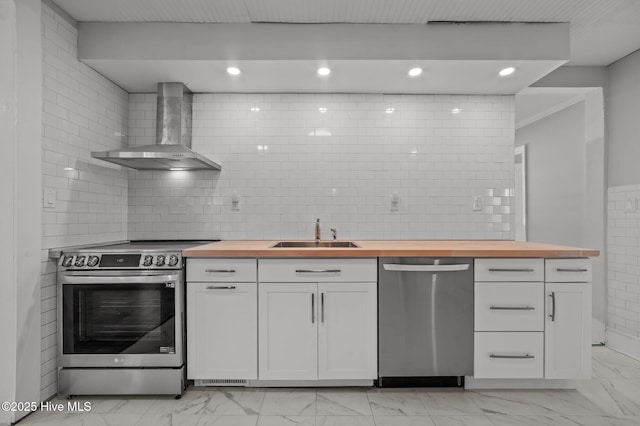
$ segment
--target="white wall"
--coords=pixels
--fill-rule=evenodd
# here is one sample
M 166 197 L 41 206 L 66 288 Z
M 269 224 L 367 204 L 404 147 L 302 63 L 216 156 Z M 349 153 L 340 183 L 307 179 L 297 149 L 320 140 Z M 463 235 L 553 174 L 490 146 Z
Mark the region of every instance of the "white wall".
M 638 130 L 638 119 L 640 115 L 640 51 L 637 51 L 609 66 L 609 84 L 610 88 L 609 109 L 609 126 L 608 175 L 609 179 L 608 224 L 608 307 L 607 344 L 640 359 L 640 247 L 638 241 L 640 234 L 640 216 L 636 206 L 640 197 L 640 134 Z
M 637 164 L 640 159 L 640 134 L 638 130 L 638 119 L 640 115 L 640 50 L 633 53 L 609 66 L 609 87 L 610 93 L 609 106 L 609 139 L 608 148 L 609 162 L 608 177 L 609 187 L 615 187 L 640 183 L 640 169 Z
M 584 212 L 586 203 L 585 130 L 584 102 L 580 102 L 556 113 L 516 130 L 516 146 L 527 145 L 527 239 L 533 241 L 578 246 L 584 246 Z
M 47 258 L 47 249 L 56 247 L 123 240 L 127 239 L 127 171 L 90 158 L 90 152 L 118 148 L 127 143 L 128 93 L 77 60 L 77 29 L 47 5 L 42 4 L 43 101 L 42 130 L 42 188 L 56 191 L 56 208 L 42 208 L 42 250 L 41 255 L 42 289 L 41 396 L 43 400 L 56 393 L 56 264 Z
M 40 128 L 42 107 L 41 100 L 41 71 L 40 0 L 1 0 L 0 5 L 0 110 L 0 130 L 3 136 L 3 154 L 7 160 L 0 173 L 2 204 L 0 220 L 2 224 L 0 249 L 1 265 L 5 275 L 2 281 L 2 296 L 0 306 L 2 324 L 0 360 L 0 398 L 4 401 L 37 401 L 39 397 L 39 345 L 40 309 L 39 305 L 40 193 Z M 26 413 L 1 410 L 0 415 L 0 424 L 8 424 L 23 417 Z
M 198 94 L 193 97 L 193 148 L 222 164 L 223 172 L 165 172 L 131 171 L 129 177 L 129 238 L 312 239 L 315 218 L 320 218 L 324 229 L 323 238 L 330 238 L 329 227 L 336 227 L 341 239 L 512 239 L 511 191 L 513 187 L 514 101 L 512 96 L 346 95 L 289 94 L 285 95 Z M 130 95 L 130 143 L 136 145 L 154 143 L 156 94 Z M 486 204 L 482 212 L 472 212 L 473 195 L 481 196 Z M 390 211 L 390 195 L 396 191 L 399 196 L 399 211 Z M 232 211 L 231 199 L 234 192 L 240 196 L 240 211 Z M 461 108 L 460 114 L 452 114 L 452 108 Z M 385 108 L 395 108 L 392 114 L 385 113 Z M 320 106 L 329 109 L 326 113 L 319 112 Z M 261 108 L 259 112 L 249 111 L 253 107 Z
M 3 295 L 0 299 L 0 319 L 2 323 L 0 330 L 0 341 L 4 342 L 0 354 L 0 401 L 14 401 L 16 379 L 15 368 L 17 356 L 16 345 L 16 289 L 17 278 L 16 255 L 17 232 L 14 225 L 16 219 L 15 192 L 16 154 L 18 141 L 16 124 L 17 112 L 16 76 L 17 58 L 15 47 L 17 43 L 15 0 L 0 0 L 0 63 L 4 64 L 0 68 L 0 130 L 3 135 L 3 150 L 5 158 L 10 159 L 5 166 L 0 168 L 0 194 L 5 202 L 0 203 L 0 234 L 4 236 L 0 240 L 0 266 L 6 274 L 0 285 Z M 0 411 L 0 425 L 7 425 L 14 419 L 11 412 Z

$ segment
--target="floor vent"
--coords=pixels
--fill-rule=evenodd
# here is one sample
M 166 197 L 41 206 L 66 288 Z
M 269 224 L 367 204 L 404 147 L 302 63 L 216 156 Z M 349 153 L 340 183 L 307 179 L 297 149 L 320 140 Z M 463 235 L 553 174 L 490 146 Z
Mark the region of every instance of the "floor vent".
M 195 386 L 244 386 L 247 384 L 247 380 L 241 379 L 197 379 L 193 381 Z

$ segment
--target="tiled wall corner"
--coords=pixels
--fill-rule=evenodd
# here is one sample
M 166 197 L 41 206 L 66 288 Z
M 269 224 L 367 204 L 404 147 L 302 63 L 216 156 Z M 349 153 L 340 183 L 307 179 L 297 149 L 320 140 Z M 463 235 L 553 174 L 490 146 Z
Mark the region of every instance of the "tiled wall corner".
M 222 172 L 129 172 L 129 238 L 312 239 L 315 219 L 320 217 L 327 239 L 329 226 L 337 227 L 340 239 L 513 239 L 513 207 L 514 98 L 510 96 L 463 96 L 352 94 L 195 94 L 193 110 L 193 148 L 222 164 Z M 129 130 L 131 144 L 138 145 L 154 143 L 156 94 L 130 94 L 129 99 Z M 472 196 L 482 196 L 482 212 L 472 212 Z M 390 196 L 398 193 L 398 210 L 391 210 Z M 232 210 L 231 199 L 235 193 L 240 198 L 239 210 Z
M 41 286 L 42 308 L 41 397 L 45 399 L 56 393 L 56 287 L 55 264 L 47 259 L 48 248 L 127 239 L 127 195 L 128 179 L 126 171 L 101 165 L 90 157 L 90 152 L 118 148 L 126 144 L 128 112 L 128 94 L 110 81 L 77 60 L 77 30 L 43 2 L 42 8 L 43 60 L 43 155 L 42 160 L 43 190 L 56 190 L 56 208 L 43 208 L 42 239 L 42 277 Z
M 607 327 L 636 338 L 640 338 L 640 209 L 638 205 L 640 198 L 640 185 L 631 185 L 608 188 L 608 218 L 607 231 L 608 235 L 607 256 L 608 283 L 607 288 Z

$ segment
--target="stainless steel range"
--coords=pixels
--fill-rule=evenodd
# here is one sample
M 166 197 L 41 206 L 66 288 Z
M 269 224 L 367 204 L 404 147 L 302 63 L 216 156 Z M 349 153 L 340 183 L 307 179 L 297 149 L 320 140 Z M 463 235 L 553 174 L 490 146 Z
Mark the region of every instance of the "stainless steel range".
M 58 392 L 63 395 L 136 394 L 168 394 L 181 395 L 185 387 L 184 302 L 184 267 L 181 250 L 212 241 L 132 241 L 121 243 L 61 251 L 58 266 Z

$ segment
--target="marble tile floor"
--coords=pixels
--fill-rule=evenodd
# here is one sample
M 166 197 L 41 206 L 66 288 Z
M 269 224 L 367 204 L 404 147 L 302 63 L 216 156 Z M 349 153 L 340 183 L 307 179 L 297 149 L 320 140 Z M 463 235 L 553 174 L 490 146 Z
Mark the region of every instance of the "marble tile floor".
M 577 390 L 517 390 L 466 391 L 455 389 L 417 389 L 323 388 L 311 389 L 189 388 L 180 401 L 169 397 L 95 397 L 88 399 L 78 398 L 73 401 L 90 401 L 93 407 L 89 413 L 56 413 L 36 412 L 19 422 L 19 426 L 31 425 L 142 426 L 413 426 L 640 426 L 640 362 L 603 347 L 593 347 L 593 379 L 581 382 Z M 55 398 L 54 402 L 67 402 Z

